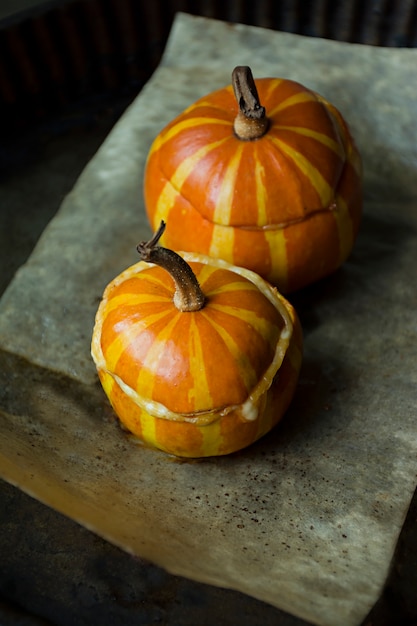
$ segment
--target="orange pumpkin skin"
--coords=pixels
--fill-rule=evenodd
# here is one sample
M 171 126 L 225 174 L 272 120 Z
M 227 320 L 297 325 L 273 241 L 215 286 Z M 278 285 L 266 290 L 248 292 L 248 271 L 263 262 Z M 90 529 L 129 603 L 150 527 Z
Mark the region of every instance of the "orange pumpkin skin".
M 248 446 L 266 433 L 280 420 L 290 404 L 295 390 L 302 357 L 302 331 L 295 311 L 282 295 L 253 273 L 201 255 L 180 253 L 189 263 L 197 277 L 206 296 L 206 304 L 201 311 L 179 312 L 173 303 L 174 286 L 171 277 L 162 269 L 154 265 L 141 262 L 129 268 L 108 285 L 97 313 L 92 342 L 92 353 L 103 388 L 122 424 L 139 439 L 148 445 L 177 456 L 194 458 L 229 454 Z
M 238 107 L 231 85 L 198 100 L 164 128 L 156 138 L 148 155 L 144 180 L 145 207 L 152 227 L 156 228 L 162 218 L 171 225 L 162 240 L 167 247 L 198 252 L 223 259 L 233 264 L 251 269 L 276 286 L 283 293 L 294 291 L 335 271 L 350 254 L 359 228 L 362 210 L 362 181 L 360 156 L 346 123 L 337 109 L 316 93 L 293 81 L 277 78 L 266 78 L 255 81 L 260 101 L 265 108 L 269 123 L 268 131 L 260 138 L 252 141 L 243 141 L 236 136 L 233 127 Z

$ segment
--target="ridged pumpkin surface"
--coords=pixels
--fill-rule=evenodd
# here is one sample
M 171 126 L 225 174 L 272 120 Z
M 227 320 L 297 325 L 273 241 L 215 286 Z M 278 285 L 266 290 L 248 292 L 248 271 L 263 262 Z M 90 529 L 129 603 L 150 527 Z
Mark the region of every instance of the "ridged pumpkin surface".
M 332 272 L 344 262 L 352 248 L 359 228 L 362 206 L 361 160 L 348 128 L 339 111 L 322 97 L 294 81 L 277 78 L 256 79 L 259 100 L 265 108 L 269 124 L 267 132 L 259 139 L 248 141 L 239 140 L 234 131 L 234 122 L 238 109 L 232 85 L 200 99 L 165 127 L 155 140 L 149 153 L 144 180 L 145 205 L 152 228 L 156 228 L 162 218 L 171 225 L 162 242 L 168 247 L 204 253 L 253 270 L 277 286 L 284 293 L 297 289 Z
M 301 362 L 302 339 L 299 322 L 291 305 L 274 289 L 255 274 L 203 256 L 181 253 L 193 270 L 206 297 L 206 304 L 200 311 L 180 312 L 173 303 L 175 287 L 171 276 L 161 267 L 141 262 L 129 268 L 108 285 L 97 313 L 92 342 L 92 354 L 104 389 L 116 413 L 126 428 L 147 444 L 178 456 L 197 457 L 227 454 L 245 447 L 266 433 L 279 421 L 292 399 Z

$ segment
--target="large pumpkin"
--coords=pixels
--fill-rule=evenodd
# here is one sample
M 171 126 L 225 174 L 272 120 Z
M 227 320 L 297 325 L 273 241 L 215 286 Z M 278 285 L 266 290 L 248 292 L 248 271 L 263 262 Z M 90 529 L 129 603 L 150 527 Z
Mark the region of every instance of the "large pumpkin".
M 92 342 L 92 353 L 102 385 L 116 413 L 126 428 L 147 444 L 178 456 L 199 457 L 227 454 L 247 446 L 269 431 L 282 417 L 293 397 L 301 362 L 302 340 L 300 325 L 294 310 L 282 295 L 254 273 L 202 255 L 190 254 L 178 255 L 155 244 L 162 233 L 162 226 L 152 241 L 139 245 L 142 261 L 123 272 L 108 285 L 97 313 Z
M 237 67 L 232 74 L 233 84 L 198 100 L 164 128 L 156 138 L 148 156 L 144 181 L 145 206 L 152 227 L 156 230 L 161 220 L 169 220 L 170 227 L 163 239 L 164 244 L 175 249 L 194 251 L 221 258 L 236 265 L 249 268 L 277 286 L 284 293 L 300 288 L 334 271 L 345 261 L 352 248 L 358 231 L 362 208 L 361 160 L 347 125 L 339 111 L 321 96 L 296 82 L 280 78 L 262 78 L 254 82 L 249 67 Z

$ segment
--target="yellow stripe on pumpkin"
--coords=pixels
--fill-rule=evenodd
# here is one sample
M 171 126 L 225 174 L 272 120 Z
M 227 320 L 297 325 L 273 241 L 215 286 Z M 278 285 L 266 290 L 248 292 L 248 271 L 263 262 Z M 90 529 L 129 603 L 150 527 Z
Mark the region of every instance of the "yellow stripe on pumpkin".
M 232 125 L 230 121 L 224 120 L 218 118 L 200 117 L 193 117 L 178 122 L 164 132 L 158 139 L 157 143 L 151 147 L 151 150 L 149 154 L 151 154 L 161 147 L 166 143 L 181 133 L 197 127 L 200 129 L 206 125 L 221 125 L 230 126 Z
M 271 337 L 275 334 L 279 334 L 277 329 L 276 324 L 269 322 L 266 318 L 257 316 L 254 312 L 250 310 L 240 309 L 236 312 L 236 307 L 225 304 L 211 303 L 211 309 L 220 311 L 220 312 L 225 313 L 229 316 L 236 319 L 236 321 L 240 323 L 244 322 L 252 328 L 267 342 L 269 342 Z M 211 318 L 209 322 L 212 322 Z
M 318 169 L 314 167 L 308 159 L 300 152 L 292 148 L 286 143 L 272 136 L 270 140 L 285 154 L 292 160 L 297 168 L 307 177 L 319 196 L 323 207 L 329 206 L 333 200 L 333 193 L 332 189 L 328 183 L 324 178 Z
M 145 395 L 151 399 L 155 381 L 155 376 L 157 372 L 157 367 L 166 347 L 166 343 L 170 340 L 174 329 L 178 322 L 179 318 L 183 313 L 177 312 L 172 316 L 172 310 L 170 314 L 172 317 L 163 328 L 154 338 L 153 342 L 143 360 L 142 366 L 139 372 L 135 386 L 141 395 Z M 142 326 L 142 333 L 144 329 Z
M 140 416 L 141 434 L 141 438 L 145 441 L 152 446 L 158 447 L 158 439 L 156 433 L 156 418 L 150 415 L 143 409 Z
M 112 399 L 114 385 L 116 385 L 117 384 L 114 379 L 107 371 L 103 370 L 99 370 L 98 372 L 101 383 L 106 394 L 109 399 Z
M 354 147 L 351 142 L 348 143 L 349 151 L 347 161 L 351 164 L 355 172 L 359 178 L 361 178 L 363 169 L 362 164 L 361 158 L 359 153 Z
M 203 437 L 203 440 L 201 446 L 201 450 L 202 456 L 209 456 L 218 454 L 219 446 L 221 439 L 221 423 L 220 418 L 206 426 L 199 429 Z
M 162 295 L 151 293 L 124 293 L 124 294 L 110 298 L 112 299 L 106 303 L 105 311 L 107 315 L 114 310 L 116 310 L 122 307 L 134 307 L 138 305 L 150 303 L 167 303 L 169 301 L 166 295 Z
M 150 147 L 147 157 L 147 161 L 149 161 L 150 157 L 159 150 L 162 144 L 162 141 L 161 134 L 160 134 L 155 137 L 155 138 Z
M 254 178 L 255 182 L 255 192 L 257 212 L 257 225 L 268 223 L 268 219 L 266 209 L 266 199 L 267 195 L 264 180 L 264 168 L 261 162 L 257 158 L 255 166 Z
M 118 361 L 124 351 L 128 349 L 137 338 L 139 335 L 143 334 L 146 328 L 156 321 L 161 318 L 161 312 L 146 317 L 146 323 L 142 320 L 136 324 L 132 324 L 125 328 L 122 332 L 117 334 L 116 338 L 112 342 L 106 349 L 104 354 L 106 361 L 106 366 L 109 371 L 114 372 Z M 166 315 L 169 316 L 171 312 L 167 312 Z
M 242 156 L 243 148 L 244 143 L 238 143 L 234 154 L 229 162 L 223 179 L 217 194 L 216 205 L 213 215 L 213 222 L 219 224 L 229 224 L 235 192 L 237 185 L 238 172 Z
M 210 289 L 208 294 L 210 298 L 211 297 L 217 294 L 233 292 L 235 291 L 252 292 L 255 290 L 252 283 L 246 283 L 242 281 L 236 281 L 218 285 L 218 287 Z M 201 286 L 204 292 L 204 287 L 203 280 L 200 280 L 199 276 L 199 281 Z
M 234 238 L 234 229 L 230 227 L 214 224 L 208 255 L 217 258 L 224 258 L 224 260 L 234 264 L 233 254 Z M 229 254 L 225 253 L 229 252 Z
M 167 215 L 175 203 L 177 199 L 180 195 L 178 191 L 173 187 L 169 180 L 164 186 L 158 198 L 158 201 L 155 207 L 154 213 L 152 218 L 153 222 L 152 226 L 156 231 L 159 226 L 162 220 L 167 220 Z
M 277 124 L 275 128 L 290 131 L 300 135 L 306 136 L 311 138 L 326 146 L 336 154 L 342 159 L 345 159 L 346 156 L 342 147 L 340 143 L 336 141 L 327 135 L 313 130 L 308 128 L 296 126 L 286 126 Z
M 312 94 L 308 92 L 301 92 L 289 97 L 282 101 L 275 107 L 267 112 L 268 117 L 272 118 L 278 113 L 292 106 L 308 102 L 313 102 L 316 100 Z
M 205 292 L 204 285 L 206 281 L 210 279 L 212 275 L 218 271 L 217 267 L 206 264 L 202 264 L 196 265 L 195 263 L 191 263 L 192 268 L 197 277 L 203 292 Z
M 200 407 L 204 409 L 213 405 L 204 365 L 205 361 L 204 353 L 200 333 L 194 318 L 192 318 L 190 326 L 189 341 L 189 352 L 190 370 L 195 385 L 188 391 L 188 400 L 195 410 L 201 410 Z
M 285 234 L 285 229 L 279 228 L 274 229 L 264 229 L 264 236 L 269 248 L 271 261 L 271 267 L 278 268 L 279 274 L 279 283 L 282 291 L 286 290 L 288 282 L 288 264 Z
M 346 260 L 353 246 L 354 235 L 353 230 L 353 225 L 348 208 L 344 200 L 339 195 L 337 198 L 336 207 L 332 212 L 337 225 L 339 240 L 339 245 L 340 251 L 339 258 L 339 262 L 342 263 Z
M 253 368 L 249 358 L 239 347 L 239 346 L 230 334 L 208 314 L 206 317 L 207 320 L 216 331 L 224 342 L 227 348 L 235 360 L 241 379 L 249 394 L 258 381 L 257 374 Z M 216 306 L 218 307 L 212 307 L 232 315 L 234 311 L 227 311 L 227 307 Z M 240 320 L 240 316 L 233 315 Z
M 198 164 L 200 160 L 206 156 L 212 151 L 216 149 L 230 138 L 224 138 L 204 146 L 182 161 L 168 181 L 165 185 L 158 199 L 153 218 L 154 226 L 158 227 L 161 221 L 166 219 L 167 214 L 174 204 L 177 198 L 180 194 L 181 189 L 185 181 L 192 171 Z
M 255 81 L 258 86 L 263 89 L 263 94 L 261 98 L 260 97 L 261 101 L 266 100 L 264 101 L 268 101 L 272 96 L 274 92 L 285 80 L 281 78 L 274 79 L 264 79 L 258 83 L 259 82 Z M 268 110 L 267 114 L 270 115 L 271 111 Z M 265 91 L 265 83 L 267 87 Z

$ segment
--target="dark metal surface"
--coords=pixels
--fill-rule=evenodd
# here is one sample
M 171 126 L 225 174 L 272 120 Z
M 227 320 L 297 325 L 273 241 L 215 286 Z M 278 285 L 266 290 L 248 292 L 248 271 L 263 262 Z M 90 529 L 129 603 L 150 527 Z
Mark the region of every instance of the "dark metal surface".
M 413 0 L 308 0 L 303 2 L 292 0 L 225 1 L 211 0 L 154 0 L 64 0 L 44 3 L 35 11 L 24 13 L 0 23 L 0 116 L 3 132 L 18 130 L 65 109 L 85 98 L 93 100 L 106 94 L 137 94 L 159 62 L 176 12 L 181 11 L 231 22 L 236 22 L 315 37 L 322 37 L 342 41 L 390 47 L 417 47 L 417 2 Z

